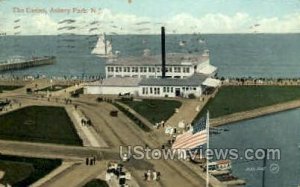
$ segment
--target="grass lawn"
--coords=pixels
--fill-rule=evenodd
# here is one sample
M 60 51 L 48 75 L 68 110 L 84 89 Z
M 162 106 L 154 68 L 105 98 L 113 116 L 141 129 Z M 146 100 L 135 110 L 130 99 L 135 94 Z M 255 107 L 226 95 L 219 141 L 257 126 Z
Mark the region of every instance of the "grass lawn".
M 234 113 L 244 111 L 255 109 L 261 107 L 267 106 L 297 99 L 300 99 L 300 86 L 223 86 L 219 91 L 215 98 L 209 101 L 209 102 L 199 114 L 198 116 L 202 116 L 208 109 L 212 118 Z
M 19 86 L 5 85 L 0 85 L 0 93 L 2 93 L 4 91 L 9 91 L 17 89 L 22 87 L 24 86 Z
M 178 101 L 172 100 L 152 99 L 144 99 L 141 101 L 120 101 L 127 105 L 147 119 L 153 124 L 159 122 L 163 120 L 166 121 L 174 114 L 175 110 L 175 108 L 179 108 L 180 107 L 182 103 Z
M 40 91 L 49 91 L 53 92 L 61 90 L 70 87 L 66 85 L 52 85 L 54 86 L 50 86 L 39 90 Z
M 105 181 L 98 179 L 94 179 L 92 180 L 83 186 L 86 187 L 109 187 L 109 186 Z
M 35 142 L 50 143 L 72 145 L 82 145 L 82 141 L 77 134 L 75 129 L 68 115 L 63 107 L 33 106 L 32 107 L 28 107 L 9 113 L 0 116 L 0 139 L 23 141 Z
M 12 156 L 0 155 L 0 170 L 5 172 L 4 178 L 0 180 L 0 183 L 5 184 L 7 183 L 13 186 L 21 187 L 30 185 L 31 184 L 44 176 L 60 165 L 61 165 L 61 160 L 55 159 L 48 159 L 32 158 L 18 157 Z

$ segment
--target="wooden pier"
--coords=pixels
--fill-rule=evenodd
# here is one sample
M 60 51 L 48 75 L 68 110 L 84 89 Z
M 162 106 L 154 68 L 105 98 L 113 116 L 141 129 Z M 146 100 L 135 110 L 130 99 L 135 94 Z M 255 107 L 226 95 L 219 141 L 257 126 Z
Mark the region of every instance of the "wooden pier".
M 50 57 L 32 58 L 32 59 L 24 61 L 18 62 L 14 62 L 10 63 L 8 62 L 0 63 L 0 71 L 6 71 L 22 69 L 38 66 L 46 65 L 50 65 L 55 63 L 56 61 L 56 57 L 52 56 Z

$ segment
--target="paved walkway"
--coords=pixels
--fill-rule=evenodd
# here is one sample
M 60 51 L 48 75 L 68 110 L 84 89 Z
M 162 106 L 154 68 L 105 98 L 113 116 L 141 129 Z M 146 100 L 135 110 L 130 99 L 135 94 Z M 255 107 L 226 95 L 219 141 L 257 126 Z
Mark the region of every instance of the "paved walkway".
M 178 127 L 178 124 L 181 122 L 185 122 L 183 123 L 187 124 L 191 123 L 198 113 L 200 108 L 206 103 L 207 99 L 205 101 L 201 101 L 198 99 L 183 99 L 179 101 L 183 102 L 182 103 L 181 107 L 177 110 L 179 111 L 175 113 L 167 120 L 166 125 L 169 126 L 174 127 Z
M 52 178 L 52 180 L 43 185 L 40 186 L 42 187 L 64 187 L 68 186 L 73 187 L 80 187 L 82 186 L 91 180 L 95 178 L 101 173 L 106 170 L 107 165 L 107 161 L 103 161 L 99 162 L 99 161 L 95 163 L 97 164 L 91 166 L 84 163 L 82 163 L 73 168 L 62 175 L 58 175 L 57 177 Z
M 49 144 L 42 144 L 6 141 L 0 141 L 0 149 L 3 154 L 8 154 L 46 158 L 79 159 L 83 159 L 88 156 L 96 155 L 98 159 L 109 160 L 120 160 L 119 155 L 119 146 L 133 145 L 138 145 L 145 146 L 146 144 L 151 148 L 160 148 L 167 138 L 162 132 L 158 131 L 147 133 L 142 130 L 122 113 L 117 117 L 110 116 L 109 112 L 116 109 L 113 105 L 106 103 L 97 103 L 89 99 L 85 100 L 80 98 L 74 99 L 74 103 L 79 104 L 79 108 L 92 120 L 95 127 L 95 131 L 105 140 L 111 149 L 104 149 L 88 147 L 61 146 Z M 165 186 L 183 186 L 187 185 L 194 187 L 205 186 L 205 181 L 199 173 L 201 172 L 200 168 L 196 168 L 188 167 L 185 162 L 174 160 L 150 160 L 145 159 L 141 160 L 133 160 L 127 163 L 124 163 L 126 168 L 130 171 L 140 186 L 146 187 Z M 50 186 L 64 186 L 68 183 L 68 186 L 81 186 L 89 180 L 95 178 L 101 171 L 102 168 L 86 166 L 82 164 L 65 173 L 60 177 L 54 179 Z M 154 169 L 161 172 L 162 176 L 160 181 L 147 182 L 143 180 L 143 175 L 145 171 L 150 169 Z M 42 105 L 46 104 L 64 106 L 62 103 L 48 102 L 30 97 L 28 98 L 22 98 L 22 101 L 28 103 L 32 102 L 37 105 Z
M 130 113 L 131 113 L 140 120 L 151 129 L 154 127 L 154 124 L 153 124 L 148 120 L 134 110 L 127 105 L 123 103 L 119 102 L 115 102 L 120 105 L 126 109 L 128 109 Z
M 216 118 L 210 120 L 210 125 L 213 126 L 219 126 L 231 123 L 248 119 L 256 118 L 257 117 L 271 114 L 284 111 L 293 109 L 298 108 L 300 107 L 300 100 L 297 100 L 293 101 L 277 104 L 252 110 L 243 112 L 240 112 L 224 116 Z
M 108 147 L 108 146 L 104 140 L 97 134 L 93 128 L 93 126 L 89 126 L 81 124 L 81 121 L 84 117 L 82 113 L 81 113 L 79 109 L 77 110 L 72 106 L 66 106 L 66 110 L 70 116 L 76 129 L 78 134 L 81 138 L 83 141 L 84 146 L 97 147 Z
M 190 186 L 205 186 L 205 182 L 199 173 L 201 172 L 200 167 L 194 168 L 188 167 L 184 162 L 173 160 L 143 160 L 139 161 L 134 161 L 126 163 L 125 167 L 131 172 L 134 177 L 138 182 L 140 186 L 183 186 L 187 184 Z M 132 145 L 130 146 L 139 145 L 147 145 L 152 148 L 157 148 L 161 146 L 165 137 L 160 131 L 154 131 L 150 133 L 147 133 L 143 131 L 122 113 L 116 118 L 109 115 L 109 110 L 115 109 L 113 105 L 104 102 L 97 105 L 89 105 L 81 106 L 86 113 L 88 112 L 90 118 L 98 118 L 104 122 L 97 124 L 103 131 L 106 135 L 110 134 L 113 139 L 117 139 L 117 141 L 111 141 L 112 147 L 119 147 L 119 145 Z M 143 177 L 144 172 L 149 169 L 154 169 L 161 172 L 163 177 L 162 177 L 160 182 L 144 182 Z M 219 182 L 218 185 L 222 185 Z M 175 178 L 174 176 L 179 176 Z
M 105 159 L 109 157 L 118 157 L 119 155 L 117 151 L 112 150 L 104 148 L 93 148 L 89 147 L 71 146 L 61 145 L 42 143 L 34 143 L 14 141 L 0 140 L 0 153 L 3 154 L 23 156 L 33 157 L 48 158 L 57 158 L 67 160 L 82 160 L 89 156 L 94 155 L 99 159 Z
M 34 183 L 29 186 L 32 187 L 37 187 L 41 186 L 45 184 L 52 179 L 60 174 L 61 174 L 67 170 L 68 169 L 69 169 L 76 164 L 76 162 L 64 161 L 62 164 L 62 165 L 55 169 L 44 177 Z

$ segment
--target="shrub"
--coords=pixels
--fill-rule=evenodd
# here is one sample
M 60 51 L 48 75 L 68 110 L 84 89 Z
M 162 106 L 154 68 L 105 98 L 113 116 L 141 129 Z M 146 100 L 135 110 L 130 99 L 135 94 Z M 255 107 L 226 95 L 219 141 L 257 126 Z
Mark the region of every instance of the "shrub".
M 103 102 L 103 98 L 101 97 L 99 97 L 95 100 L 97 100 L 97 102 Z
M 195 94 L 191 93 L 188 95 L 189 100 L 190 99 L 195 99 L 196 98 Z

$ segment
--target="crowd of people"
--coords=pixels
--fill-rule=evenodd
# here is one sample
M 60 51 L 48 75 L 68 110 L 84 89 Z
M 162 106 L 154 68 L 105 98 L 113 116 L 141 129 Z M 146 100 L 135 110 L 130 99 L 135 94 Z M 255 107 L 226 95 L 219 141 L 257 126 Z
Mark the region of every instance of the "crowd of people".
M 107 183 L 111 183 L 111 179 L 112 181 L 114 178 L 118 180 L 118 185 L 119 183 L 120 187 L 126 187 L 130 186 L 126 183 L 128 181 L 126 180 L 131 180 L 131 174 L 127 171 L 125 171 L 124 166 L 115 162 L 110 162 L 108 165 L 105 177 L 105 179 Z
M 160 179 L 161 173 L 158 171 L 153 170 L 149 170 L 145 172 L 144 175 L 144 180 L 147 181 L 152 181 L 150 180 L 155 181 L 159 181 Z
M 92 157 L 87 157 L 86 160 L 86 165 L 95 165 L 96 163 L 96 157 L 94 156 L 90 156 Z

